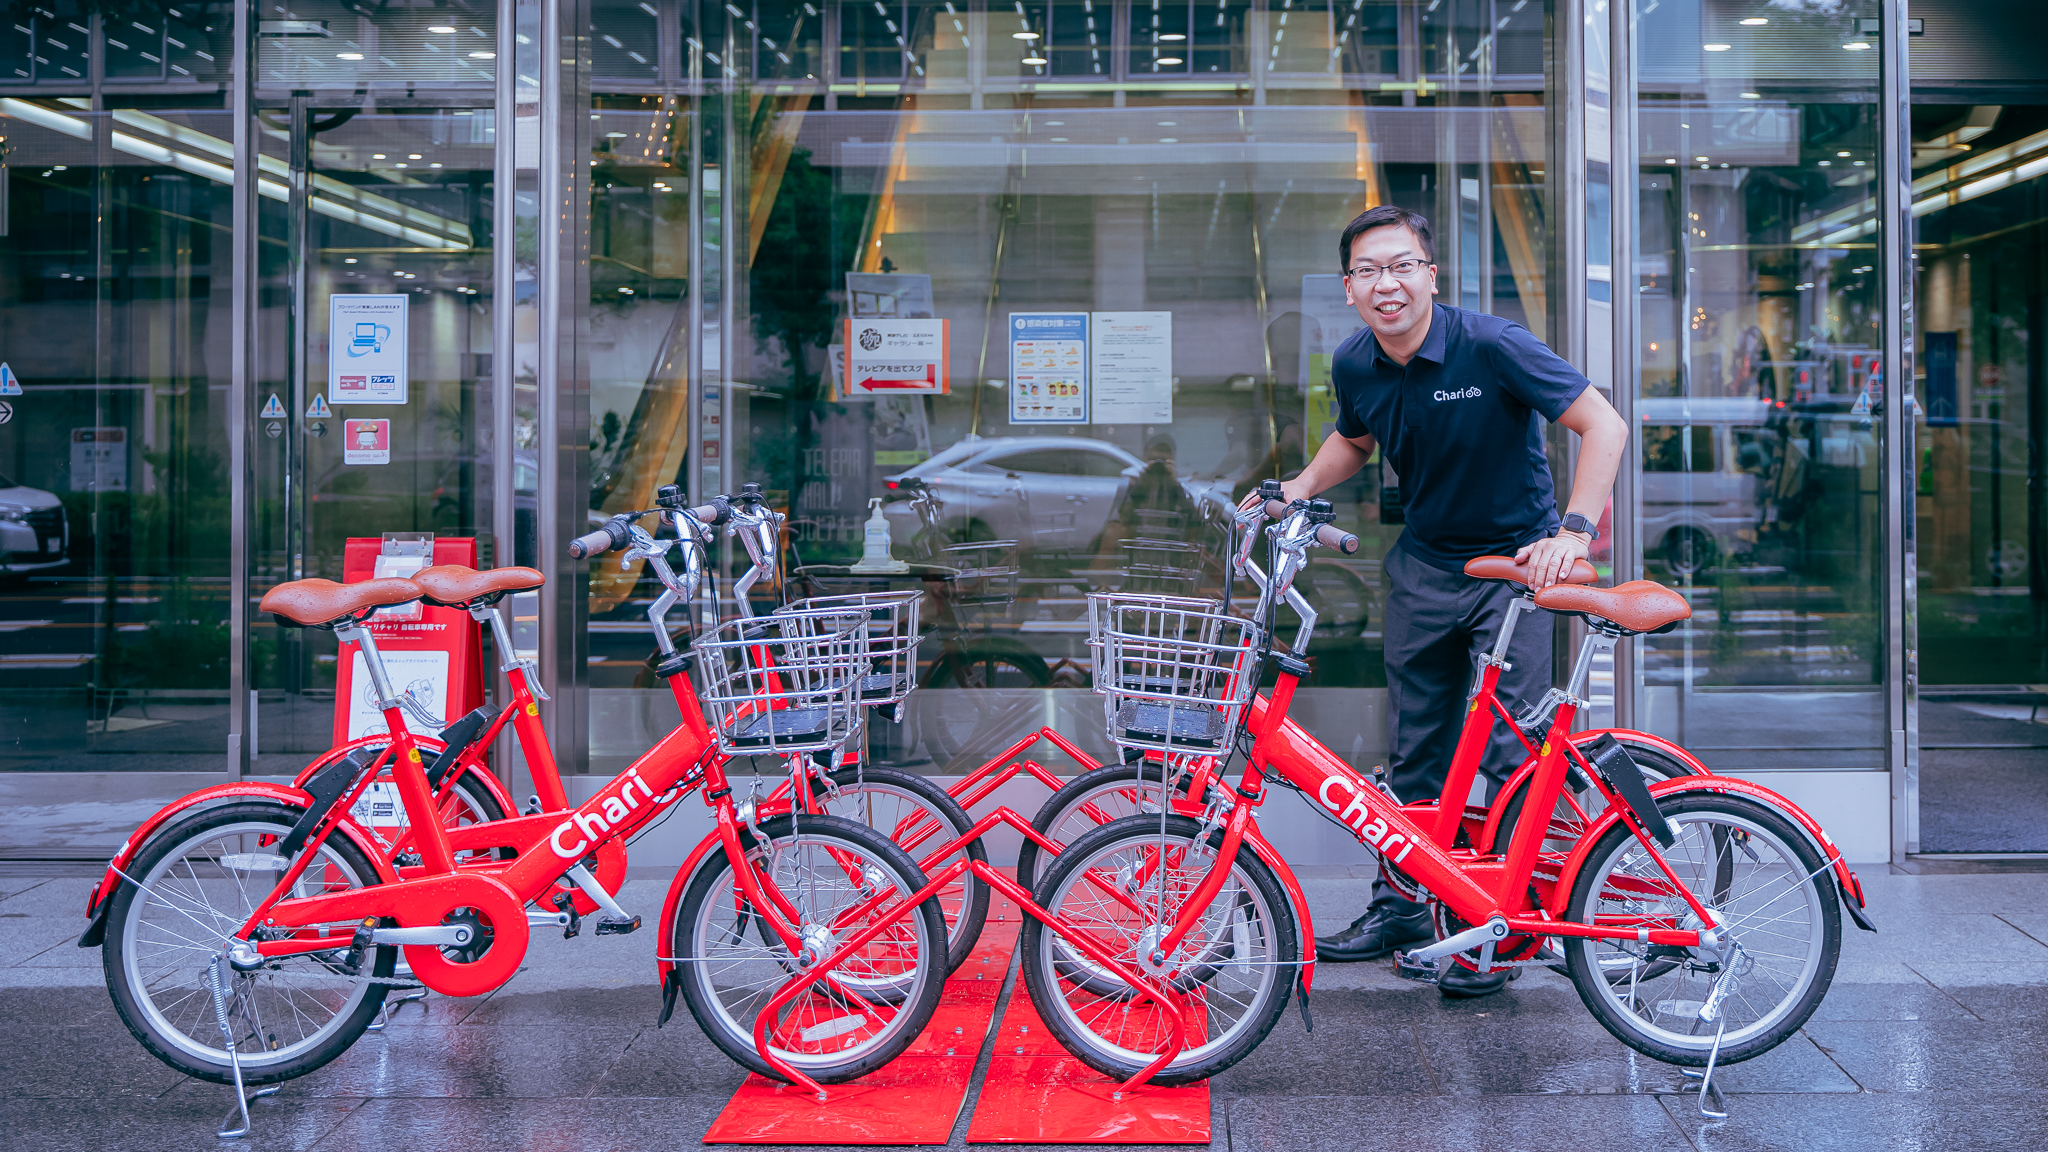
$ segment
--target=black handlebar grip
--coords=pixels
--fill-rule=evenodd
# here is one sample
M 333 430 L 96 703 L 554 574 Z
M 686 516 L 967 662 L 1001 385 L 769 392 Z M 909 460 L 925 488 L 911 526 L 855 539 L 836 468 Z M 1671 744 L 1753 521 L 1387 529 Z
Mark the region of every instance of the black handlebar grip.
M 1331 524 L 1323 524 L 1318 527 L 1315 534 L 1317 541 L 1325 546 L 1330 547 L 1346 555 L 1352 555 L 1358 551 L 1359 539 L 1356 535 L 1344 531 Z
M 616 518 L 605 522 L 599 529 L 571 541 L 568 547 L 569 555 L 576 560 L 604 553 L 623 545 L 627 538 L 625 524 Z

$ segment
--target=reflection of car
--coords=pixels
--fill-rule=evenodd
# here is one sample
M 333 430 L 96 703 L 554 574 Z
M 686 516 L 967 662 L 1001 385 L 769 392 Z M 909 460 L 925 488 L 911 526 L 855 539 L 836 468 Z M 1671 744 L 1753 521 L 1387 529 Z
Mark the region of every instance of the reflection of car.
M 957 536 L 1014 539 L 1030 549 L 1061 552 L 1084 550 L 1099 538 L 1132 483 L 1145 469 L 1144 461 L 1112 443 L 1077 437 L 1005 437 L 962 441 L 886 481 L 894 489 L 908 476 L 923 480 L 933 488 L 945 506 L 946 527 Z M 911 540 L 919 528 L 915 511 L 906 502 L 885 506 L 895 540 Z M 1181 485 L 1195 501 L 1218 482 L 1181 479 Z
M 1766 400 L 1738 398 L 1643 398 L 1635 404 L 1641 425 L 1643 541 L 1645 554 L 1661 554 L 1672 573 L 1687 576 L 1711 568 L 1720 558 L 1749 549 L 1759 513 L 1758 486 L 1779 451 L 1777 433 L 1764 425 L 1772 407 Z
M 68 562 L 68 524 L 61 500 L 53 493 L 20 485 L 10 478 L 0 475 L 0 574 L 12 575 L 58 567 Z

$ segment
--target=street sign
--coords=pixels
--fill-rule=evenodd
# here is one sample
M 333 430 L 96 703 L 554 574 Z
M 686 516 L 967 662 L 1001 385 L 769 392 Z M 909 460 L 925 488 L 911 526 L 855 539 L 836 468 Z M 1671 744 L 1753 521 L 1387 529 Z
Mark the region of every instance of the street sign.
M 0 396 L 20 396 L 24 394 L 18 379 L 8 364 L 0 361 Z
M 260 418 L 266 420 L 276 420 L 285 418 L 286 412 L 277 394 L 272 392 L 260 413 Z
M 11 420 L 13 413 L 13 406 L 3 401 L 0 401 L 0 425 L 4 425 Z
M 266 425 L 266 434 L 269 438 L 276 439 L 280 437 L 283 430 L 283 426 L 281 422 L 273 421 Z

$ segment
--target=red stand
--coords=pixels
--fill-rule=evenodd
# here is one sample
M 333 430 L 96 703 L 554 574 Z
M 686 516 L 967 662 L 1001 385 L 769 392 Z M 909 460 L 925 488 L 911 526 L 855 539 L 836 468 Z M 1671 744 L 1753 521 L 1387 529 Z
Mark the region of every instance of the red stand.
M 415 617 L 394 619 L 381 612 L 368 623 L 395 690 L 402 692 L 412 689 L 427 709 L 448 724 L 483 704 L 484 687 L 479 627 L 466 611 L 420 604 Z M 333 742 L 337 746 L 361 735 L 366 724 L 377 733 L 386 731 L 382 716 L 366 706 L 367 682 L 358 688 L 354 668 L 358 646 L 344 643 L 339 652 Z M 348 538 L 344 556 L 344 583 L 353 583 L 371 579 L 384 542 L 380 538 Z M 475 538 L 436 538 L 433 544 L 432 563 L 476 566 L 477 550 Z M 434 733 L 409 720 L 416 732 Z
M 951 1136 L 987 1033 L 1017 935 L 1015 908 L 1009 908 L 1009 921 L 999 921 L 1004 900 L 992 912 L 973 953 L 947 982 L 930 1023 L 903 1055 L 855 1083 L 827 1086 L 828 1101 L 821 1103 L 798 1089 L 751 1074 L 703 1137 L 705 1144 L 904 1145 L 944 1145 Z
M 971 1143 L 1076 1144 L 1207 1144 L 1211 1142 L 1211 1103 L 1208 1082 L 1169 1088 L 1143 1086 L 1114 1098 L 1120 1084 L 1073 1059 L 1048 1031 L 1020 983 L 996 1033 L 994 1052 L 966 1139 Z

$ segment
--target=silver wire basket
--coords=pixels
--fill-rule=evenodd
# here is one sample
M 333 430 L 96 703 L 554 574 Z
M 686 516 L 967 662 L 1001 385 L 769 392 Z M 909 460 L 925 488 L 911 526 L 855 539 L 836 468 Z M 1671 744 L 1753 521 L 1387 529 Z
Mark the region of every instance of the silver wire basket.
M 1109 738 L 1122 748 L 1186 755 L 1227 755 L 1255 686 L 1256 626 L 1243 618 L 1223 615 L 1218 601 L 1165 595 L 1099 593 L 1090 596 L 1090 645 L 1094 657 L 1095 691 L 1105 696 L 1105 715 Z
M 702 659 L 699 695 L 722 750 L 729 755 L 787 755 L 843 747 L 859 730 L 865 713 L 859 703 L 859 685 L 871 668 L 867 614 L 861 610 L 829 609 L 825 610 L 785 610 L 769 616 L 731 620 L 701 635 L 692 646 Z
M 917 676 L 917 649 L 921 639 L 920 615 L 924 592 L 914 590 L 817 596 L 793 601 L 776 615 L 791 612 L 849 612 L 866 613 L 869 666 L 855 691 L 860 704 L 873 707 L 901 702 L 915 689 Z

